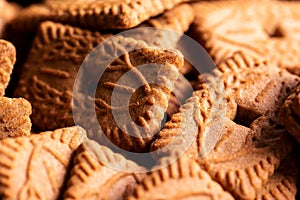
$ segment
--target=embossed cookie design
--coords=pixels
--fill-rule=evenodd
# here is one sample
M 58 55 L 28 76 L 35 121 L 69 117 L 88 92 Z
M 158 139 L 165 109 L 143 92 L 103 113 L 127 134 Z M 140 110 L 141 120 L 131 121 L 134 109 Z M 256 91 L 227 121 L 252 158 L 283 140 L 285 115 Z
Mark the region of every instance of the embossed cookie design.
M 68 128 L 59 129 L 52 132 L 49 131 L 38 134 L 34 134 L 29 137 L 24 137 L 10 138 L 0 141 L 1 148 L 0 151 L 0 191 L 2 199 L 14 199 L 18 200 L 37 199 L 57 199 L 64 186 L 65 178 L 66 175 L 70 166 L 71 158 L 73 153 L 82 142 L 87 139 L 85 131 L 81 128 L 77 127 L 70 127 Z
M 256 59 L 241 52 L 236 52 L 233 56 L 225 60 L 217 66 L 224 83 L 226 97 L 228 98 L 227 114 L 229 118 L 233 119 L 236 118 L 240 123 L 249 125 L 255 119 L 269 112 L 277 112 L 285 99 L 293 88 L 295 88 L 300 82 L 299 77 L 289 73 L 288 71 L 279 68 L 270 62 L 263 59 Z M 235 110 L 237 114 L 233 114 Z
M 268 181 L 282 162 L 291 151 L 296 144 L 285 129 L 281 127 L 277 119 L 271 116 L 262 116 L 254 121 L 249 128 L 239 125 L 228 119 L 225 123 L 223 130 L 222 138 L 218 142 L 212 151 L 204 158 L 198 160 L 202 167 L 211 175 L 213 179 L 221 184 L 225 190 L 231 192 L 237 199 L 254 199 L 258 193 Z
M 95 0 L 89 1 L 80 0 L 70 1 L 65 1 L 50 0 L 38 5 L 33 5 L 22 11 L 19 15 L 13 22 L 14 25 L 17 29 L 27 31 L 32 31 L 42 22 L 48 20 L 81 27 L 93 30 L 120 29 L 126 29 L 134 27 L 151 17 L 161 14 L 165 10 L 171 9 L 176 5 L 184 1 L 182 0 L 155 0 L 151 1 L 145 0 L 126 0 L 116 1 L 118 0 L 100 1 Z
M 200 199 L 204 198 L 209 199 L 225 199 L 229 200 L 234 199 L 228 192 L 224 191 L 222 187 L 216 182 L 212 180 L 208 174 L 202 169 L 199 166 L 195 161 L 186 157 L 181 157 L 177 161 L 166 167 L 153 172 L 144 179 L 135 189 L 133 195 L 128 198 L 128 200 L 135 200 L 166 199 Z
M 79 199 L 77 200 L 86 199 L 86 200 L 93 199 L 111 199 L 120 200 L 125 198 L 123 197 L 132 193 L 132 189 L 139 183 L 144 175 L 141 173 L 132 173 L 121 170 L 131 170 L 135 168 L 137 169 L 142 168 L 133 162 L 126 159 L 122 156 L 113 152 L 106 147 L 99 145 L 96 141 L 88 140 L 83 143 L 79 149 L 79 153 L 75 157 L 75 163 L 71 173 L 71 176 L 68 182 L 68 187 L 64 194 L 64 200 Z
M 80 101 L 74 100 L 80 115 L 84 114 L 83 119 L 89 119 L 93 112 L 84 113 L 88 110 L 95 108 L 101 130 L 101 132 L 95 131 L 94 127 L 89 127 L 90 118 L 84 126 L 88 131 L 88 135 L 95 140 L 104 134 L 116 145 L 127 150 L 145 152 L 153 136 L 160 128 L 174 84 L 179 75 L 178 70 L 183 66 L 183 56 L 178 51 L 151 47 L 142 42 L 120 36 L 116 36 L 115 41 L 104 43 L 105 48 L 97 48 L 84 64 L 88 67 L 87 73 L 88 81 L 82 84 L 84 88 L 80 90 L 78 95 L 84 95 Z M 16 96 L 22 96 L 30 101 L 33 107 L 32 121 L 35 126 L 43 131 L 73 125 L 72 100 L 72 95 L 74 83 L 78 70 L 84 58 L 98 43 L 103 41 L 112 35 L 105 35 L 51 22 L 44 22 L 41 26 L 32 48 L 31 54 L 24 67 L 24 72 L 15 93 Z M 97 87 L 95 95 L 86 93 L 93 86 Z M 94 77 L 98 69 L 104 70 L 101 77 Z M 108 66 L 102 64 L 110 57 L 113 62 Z M 86 108 L 85 102 L 92 98 L 93 104 Z M 131 52 L 125 52 L 124 47 L 135 49 Z M 113 58 L 120 52 L 122 53 L 120 58 Z M 142 129 L 134 130 L 137 123 Z M 140 84 L 140 88 L 133 87 Z M 119 121 L 114 118 L 120 116 Z M 128 110 L 130 115 L 125 115 Z
M 156 138 L 151 145 L 151 149 L 154 157 L 159 157 L 167 155 L 171 155 L 175 152 L 184 153 L 195 159 L 199 156 L 206 156 L 208 153 L 215 145 L 221 136 L 221 131 L 223 124 L 223 119 L 225 116 L 226 112 L 225 108 L 226 104 L 222 89 L 222 82 L 219 76 L 207 76 L 209 77 L 200 76 L 200 77 L 194 92 L 193 92 L 192 97 L 188 98 L 182 106 L 180 106 L 178 113 L 173 114 L 170 120 L 164 126 L 162 130 L 158 133 Z
M 275 173 L 268 181 L 264 186 L 260 192 L 258 192 L 255 199 L 257 200 L 268 199 L 282 200 L 284 199 L 288 200 L 289 199 L 295 199 L 296 194 L 297 192 L 297 188 L 299 169 L 299 162 L 297 159 L 297 154 L 291 154 L 293 155 L 289 155 L 286 159 L 282 161 L 282 163 L 278 169 Z
M 256 56 L 263 56 L 282 68 L 286 68 L 293 73 L 300 74 L 299 66 L 300 62 L 298 49 L 300 44 L 299 37 L 299 18 L 298 11 L 300 7 L 300 2 L 294 1 L 249 1 L 241 3 L 240 1 L 221 1 L 217 2 L 199 2 L 193 4 L 196 15 L 193 28 L 191 32 L 194 38 L 202 44 L 203 44 L 218 65 L 223 60 L 231 56 L 236 51 L 244 51 L 247 55 Z

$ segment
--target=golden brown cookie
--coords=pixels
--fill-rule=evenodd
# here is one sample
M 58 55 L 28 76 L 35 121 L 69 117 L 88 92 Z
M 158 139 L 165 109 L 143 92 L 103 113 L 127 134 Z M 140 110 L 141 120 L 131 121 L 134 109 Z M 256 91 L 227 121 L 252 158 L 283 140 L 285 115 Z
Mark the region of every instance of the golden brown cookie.
M 192 32 L 193 37 L 207 48 L 211 56 L 213 57 L 217 64 L 237 51 L 241 50 L 252 56 L 262 56 L 270 60 L 280 67 L 285 68 L 296 74 L 300 73 L 299 66 L 300 60 L 298 55 L 298 51 L 300 43 L 299 38 L 299 18 L 298 11 L 300 7 L 300 2 L 294 1 L 290 2 L 278 1 L 259 1 L 255 0 L 246 2 L 238 1 L 198 2 L 193 4 L 196 16 Z
M 131 171 L 135 168 L 138 172 L 141 167 L 131 161 L 126 159 L 122 156 L 113 152 L 106 147 L 99 145 L 96 141 L 88 140 L 83 143 L 79 149 L 79 153 L 75 157 L 75 163 L 71 173 L 71 176 L 69 180 L 67 189 L 64 193 L 64 199 L 68 200 L 75 199 L 81 200 L 82 199 L 114 199 L 118 200 L 124 199 L 124 196 L 132 193 L 132 189 L 138 184 L 144 175 L 130 172 L 126 172 L 126 170 Z
M 300 85 L 295 88 L 287 98 L 281 107 L 279 113 L 280 119 L 285 126 L 288 131 L 293 135 L 296 140 L 300 143 L 300 126 L 299 122 L 300 110 Z
M 10 76 L 12 72 L 16 59 L 16 51 L 14 45 L 9 42 L 4 40 L 0 40 L 0 96 L 4 96 L 5 90 L 10 80 Z
M 72 126 L 74 123 L 72 116 L 72 89 L 77 72 L 86 55 L 99 43 L 110 35 L 104 35 L 94 32 L 86 31 L 68 26 L 51 22 L 44 22 L 40 27 L 30 52 L 30 55 L 25 63 L 19 84 L 15 92 L 14 96 L 19 97 L 23 97 L 27 99 L 31 102 L 33 108 L 32 119 L 34 126 L 41 130 L 51 130 L 68 126 Z
M 137 186 L 134 191 L 134 194 L 127 199 L 130 200 L 136 200 L 165 199 L 203 199 L 234 199 L 229 193 L 224 191 L 222 187 L 216 182 L 212 180 L 210 176 L 202 169 L 199 166 L 195 161 L 186 157 L 181 157 L 175 162 L 166 167 L 162 168 L 158 170 L 154 171 L 143 180 L 142 183 Z
M 93 114 L 94 110 L 90 113 L 85 113 L 91 106 L 95 107 L 101 129 L 110 140 L 116 145 L 127 150 L 140 151 L 146 151 L 150 140 L 159 128 L 164 116 L 173 86 L 179 74 L 178 70 L 183 64 L 183 56 L 177 51 L 150 47 L 133 39 L 116 36 L 115 39 L 107 41 L 102 48 L 97 48 L 83 65 L 88 68 L 84 76 L 89 76 L 87 81 L 82 84 L 85 88 L 77 92 L 82 95 L 82 99 L 75 102 L 77 113 L 84 114 L 81 119 L 87 119 Z M 32 119 L 33 125 L 42 130 L 53 129 L 73 125 L 72 100 L 72 94 L 75 78 L 83 60 L 98 43 L 102 42 L 112 35 L 105 35 L 51 22 L 44 22 L 41 26 L 26 64 L 18 87 L 15 92 L 15 96 L 23 96 L 31 102 L 33 107 Z M 85 126 L 88 130 L 88 134 L 95 139 L 101 138 L 103 133 L 90 129 L 89 125 L 91 118 Z M 130 115 L 118 121 L 113 118 L 119 115 L 127 114 L 129 109 Z M 97 87 L 95 95 L 86 93 L 93 87 Z M 146 131 L 134 130 L 135 122 Z M 90 100 L 94 103 L 86 109 L 86 100 Z M 104 71 L 101 77 L 96 77 L 99 69 Z M 125 51 L 125 47 L 135 49 L 129 53 Z M 112 59 L 113 63 L 102 64 L 108 61 L 106 59 Z M 120 51 L 122 56 L 114 58 Z M 137 89 L 133 86 L 141 84 Z M 136 66 L 145 66 L 140 69 Z M 79 78 L 79 84 L 83 81 Z M 129 131 L 131 135 L 125 133 Z
M 68 128 L 59 129 L 52 132 L 49 131 L 38 134 L 34 134 L 29 137 L 24 137 L 10 138 L 0 141 L 1 146 L 0 153 L 0 192 L 2 199 L 18 200 L 37 199 L 57 199 L 64 186 L 66 175 L 70 166 L 71 158 L 73 153 L 77 148 L 86 138 L 86 133 L 81 127 L 70 127 Z
M 300 78 L 284 70 L 279 68 L 270 62 L 262 59 L 256 59 L 241 52 L 236 52 L 233 56 L 225 60 L 217 66 L 224 83 L 225 91 L 225 95 L 230 99 L 228 103 L 227 112 L 229 117 L 232 119 L 236 118 L 239 122 L 247 125 L 257 118 L 269 112 L 277 112 L 290 91 L 300 82 Z M 236 103 L 236 109 L 231 107 L 235 105 Z M 236 115 L 234 114 L 235 109 L 237 111 Z M 233 113 L 228 113 L 228 112 L 233 111 Z
M 225 190 L 231 192 L 237 199 L 254 199 L 257 192 L 261 191 L 263 187 L 279 166 L 281 162 L 291 151 L 296 144 L 284 128 L 280 126 L 277 119 L 273 117 L 262 116 L 253 122 L 249 128 L 239 125 L 228 119 L 226 121 L 223 128 L 222 138 L 218 142 L 212 151 L 208 155 L 207 157 L 198 159 L 199 162 L 207 172 L 211 175 L 213 179 L 221 184 Z
M 131 28 L 152 17 L 162 13 L 165 10 L 173 8 L 177 4 L 182 2 L 182 0 L 155 0 L 151 1 L 145 0 L 123 0 L 119 1 L 113 0 L 105 1 L 98 1 L 94 0 L 90 1 L 79 0 L 73 1 L 65 1 L 49 0 L 42 4 L 33 5 L 22 11 L 16 19 L 12 23 L 17 29 L 25 31 L 32 31 L 43 21 L 49 20 L 95 30 L 118 29 L 126 29 Z
M 275 173 L 268 181 L 264 186 L 261 191 L 259 191 L 256 195 L 256 196 L 255 200 L 267 200 L 271 199 L 278 200 L 294 200 L 297 192 L 297 188 L 299 169 L 299 164 L 298 155 L 296 154 L 290 154 L 286 159 L 282 161 L 282 163 L 279 168 L 275 172 Z
M 5 97 L 0 97 L 0 139 L 6 138 L 7 137 L 28 136 L 30 135 L 31 127 L 31 121 L 29 117 L 30 116 L 32 111 L 30 103 L 26 100 L 21 98 L 15 99 L 13 99 Z
M 183 105 L 179 109 L 178 113 L 173 114 L 170 120 L 165 124 L 163 129 L 158 133 L 156 138 L 151 145 L 151 150 L 153 153 L 154 157 L 173 154 L 171 153 L 175 151 L 182 153 L 186 151 L 191 157 L 196 158 L 199 156 L 205 156 L 214 146 L 220 137 L 221 131 L 216 131 L 221 129 L 225 115 L 225 102 L 222 89 L 222 83 L 220 78 L 212 76 L 204 77 L 203 75 L 197 84 L 196 88 L 191 97 L 187 99 Z
M 174 85 L 179 75 L 178 69 L 182 68 L 183 62 L 183 57 L 181 53 L 175 50 L 171 50 L 156 48 L 150 48 L 145 46 L 129 53 L 125 51 L 123 56 L 110 65 L 104 72 L 99 81 L 95 95 L 96 111 L 98 118 L 99 124 L 105 135 L 116 145 L 126 150 L 137 152 L 144 152 L 148 151 L 150 143 L 154 136 L 160 129 L 165 116 L 165 112 L 167 109 L 171 91 L 174 89 Z M 129 45 L 133 45 L 135 41 L 120 38 L 119 42 L 123 47 L 125 41 Z M 116 44 L 113 51 L 117 51 L 119 47 Z

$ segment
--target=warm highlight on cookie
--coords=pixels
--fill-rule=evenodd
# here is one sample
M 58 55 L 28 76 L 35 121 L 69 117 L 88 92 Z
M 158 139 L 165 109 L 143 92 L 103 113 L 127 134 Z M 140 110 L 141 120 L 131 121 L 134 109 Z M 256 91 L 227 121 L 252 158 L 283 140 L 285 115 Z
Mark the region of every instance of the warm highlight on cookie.
M 0 192 L 2 199 L 18 200 L 37 199 L 57 199 L 61 193 L 64 186 L 66 176 L 68 173 L 73 153 L 77 148 L 86 138 L 86 133 L 81 127 L 71 127 L 56 130 L 52 132 L 45 132 L 38 134 L 34 134 L 29 137 L 24 137 L 10 138 L 0 141 L 1 146 L 0 153 Z
M 222 187 L 216 182 L 211 179 L 209 175 L 205 171 L 201 169 L 197 163 L 193 160 L 189 159 L 186 157 L 181 157 L 180 159 L 166 167 L 153 172 L 146 177 L 135 189 L 133 195 L 128 198 L 128 200 L 139 200 L 162 199 L 200 199 L 204 198 L 213 200 L 214 199 L 224 199 L 228 200 L 234 199 L 229 193 L 224 191 Z
M 83 199 L 87 200 L 92 199 L 124 199 L 124 196 L 131 194 L 133 189 L 140 181 L 144 175 L 140 173 L 132 173 L 124 171 L 120 171 L 126 169 L 131 170 L 135 168 L 137 169 L 142 168 L 135 163 L 126 159 L 122 156 L 113 152 L 106 147 L 99 145 L 96 141 L 88 140 L 83 143 L 79 149 L 77 154 L 75 157 L 74 166 L 71 173 L 71 176 L 68 182 L 68 186 L 64 194 L 64 199 L 68 200 L 75 199 L 81 200 Z

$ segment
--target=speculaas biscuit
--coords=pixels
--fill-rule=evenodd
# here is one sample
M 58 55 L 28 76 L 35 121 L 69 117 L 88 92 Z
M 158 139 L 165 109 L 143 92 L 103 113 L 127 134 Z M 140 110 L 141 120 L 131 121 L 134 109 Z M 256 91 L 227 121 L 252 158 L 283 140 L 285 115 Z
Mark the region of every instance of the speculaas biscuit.
M 6 138 L 7 137 L 28 136 L 30 135 L 31 127 L 31 121 L 29 117 L 32 111 L 31 112 L 31 107 L 30 103 L 26 100 L 21 98 L 15 99 L 13 99 L 5 97 L 0 97 L 0 109 L 1 107 L 0 114 L 0 139 Z
M 300 109 L 300 86 L 297 86 L 291 93 L 287 98 L 283 104 L 280 109 L 279 115 L 280 119 L 285 126 L 288 131 L 293 135 L 296 140 L 300 143 L 300 127 L 299 123 Z
M 99 81 L 95 95 L 96 109 L 96 114 L 99 116 L 98 121 L 105 135 L 116 145 L 126 150 L 138 152 L 144 152 L 148 150 L 151 141 L 156 133 L 160 130 L 162 121 L 164 120 L 165 111 L 167 110 L 170 94 L 179 75 L 178 69 L 182 68 L 183 62 L 183 57 L 181 53 L 175 50 L 160 49 L 155 47 L 151 48 L 145 46 L 130 52 L 124 52 L 124 56 L 119 58 L 118 61 L 110 65 L 104 72 Z M 120 38 L 121 47 L 125 44 L 132 45 L 134 41 L 128 39 Z M 115 44 L 113 51 L 118 51 L 119 46 Z
M 163 168 L 154 171 L 150 174 L 144 178 L 141 184 L 136 187 L 133 195 L 128 198 L 128 200 L 133 200 L 164 199 L 230 199 L 234 199 L 228 192 L 224 191 L 222 187 L 216 182 L 212 180 L 210 176 L 193 160 L 183 156 L 177 160 L 173 163 Z
M 14 45 L 9 42 L 4 40 L 0 40 L 0 96 L 3 96 L 5 92 L 5 90 L 10 80 L 10 76 L 12 72 L 16 59 L 16 51 Z
M 132 193 L 132 189 L 139 183 L 144 175 L 141 173 L 126 172 L 126 168 L 128 171 L 135 169 L 139 171 L 140 166 L 118 154 L 113 152 L 109 148 L 99 145 L 96 141 L 88 140 L 81 145 L 78 150 L 79 153 L 74 158 L 75 162 L 72 170 L 70 179 L 68 181 L 68 186 L 64 194 L 64 199 L 68 200 L 75 199 L 81 200 L 82 199 L 124 199 L 124 197 Z
M 275 172 L 275 173 L 268 181 L 264 186 L 261 191 L 259 191 L 256 195 L 256 196 L 255 200 L 266 200 L 270 199 L 279 200 L 294 200 L 297 192 L 297 186 L 299 170 L 299 161 L 294 151 L 294 154 L 289 155 L 286 159 L 283 160 L 280 166 Z
M 165 155 L 171 155 L 175 151 L 186 154 L 193 158 L 198 158 L 198 156 L 205 156 L 214 146 L 220 137 L 221 131 L 217 132 L 222 128 L 223 119 L 225 116 L 225 109 L 226 103 L 222 93 L 222 83 L 219 77 L 207 76 L 205 79 L 203 75 L 197 84 L 197 85 L 191 97 L 187 99 L 183 105 L 179 109 L 178 113 L 173 114 L 170 120 L 165 124 L 163 129 L 157 134 L 156 138 L 151 145 L 151 151 L 153 152 L 153 156 L 158 158 Z
M 204 45 L 208 50 L 210 54 L 218 64 L 224 59 L 230 56 L 236 51 L 241 50 L 252 56 L 262 56 L 270 60 L 280 67 L 285 68 L 294 73 L 300 73 L 299 67 L 300 59 L 299 61 L 298 51 L 300 43 L 299 39 L 299 16 L 297 13 L 300 7 L 300 2 L 295 1 L 291 2 L 275 1 L 249 1 L 245 2 L 237 1 L 219 1 L 217 2 L 200 2 L 193 4 L 196 16 L 192 32 L 193 37 Z
M 228 119 L 226 121 L 223 130 L 222 138 L 218 142 L 213 150 L 209 153 L 207 157 L 198 160 L 202 167 L 211 175 L 213 179 L 221 184 L 225 190 L 230 191 L 237 199 L 253 199 L 256 197 L 256 193 L 262 190 L 263 186 L 274 173 L 274 172 L 279 166 L 281 162 L 291 151 L 295 145 L 294 141 L 284 128 L 280 126 L 278 120 L 273 116 L 262 116 L 254 121 L 249 128 L 239 125 Z
M 182 2 L 182 0 L 155 0 L 151 1 L 145 0 L 126 0 L 118 1 L 112 0 L 104 2 L 105 1 L 86 1 L 82 0 L 70 1 L 65 1 L 49 0 L 42 4 L 34 5 L 27 8 L 22 12 L 19 15 L 12 23 L 17 29 L 25 31 L 31 31 L 35 29 L 40 22 L 47 20 L 58 22 L 95 30 L 112 29 L 124 29 L 131 28 L 152 17 L 160 14 L 165 10 L 173 8 L 176 5 Z
M 167 108 L 168 100 L 174 84 L 179 74 L 178 70 L 183 65 L 183 56 L 177 51 L 150 47 L 133 39 L 117 36 L 114 41 L 104 42 L 105 48 L 97 48 L 85 64 L 90 67 L 87 73 L 91 76 L 84 84 L 87 92 L 92 84 L 98 87 L 93 98 L 96 105 L 96 110 L 101 128 L 108 138 L 116 145 L 136 151 L 145 151 L 147 144 L 151 139 L 156 131 L 160 128 L 160 124 L 164 117 L 164 112 Z M 70 26 L 48 22 L 44 22 L 41 26 L 40 30 L 31 50 L 31 55 L 25 65 L 24 72 L 14 95 L 26 97 L 32 104 L 33 108 L 32 121 L 37 128 L 44 130 L 73 125 L 72 104 L 72 91 L 75 78 L 82 61 L 91 49 L 111 35 L 101 35 L 95 32 L 84 31 Z M 122 130 L 114 119 L 113 111 L 123 113 L 123 109 L 119 109 L 120 105 L 111 105 L 114 104 L 124 104 L 130 111 L 131 116 L 127 116 L 126 122 L 120 122 L 124 126 Z M 143 133 L 146 139 L 141 139 L 142 135 L 137 131 L 130 131 L 135 137 L 125 134 L 123 130 L 129 130 L 135 122 L 146 129 Z M 125 47 L 139 48 L 129 53 L 125 52 L 121 59 L 112 57 L 119 52 L 123 52 Z M 128 75 L 133 77 L 128 77 L 122 85 L 118 81 L 128 71 L 134 74 Z M 134 67 L 139 65 L 149 66 L 144 74 Z M 105 58 L 115 60 L 110 66 L 102 66 Z M 88 135 L 96 139 L 101 133 L 89 130 Z M 101 77 L 94 77 L 98 68 L 105 70 Z M 143 88 L 130 88 L 131 84 L 143 84 Z M 128 101 L 128 93 L 133 92 L 129 105 L 125 105 Z M 83 104 L 88 97 L 84 96 L 83 101 L 75 104 Z M 146 74 L 151 81 L 150 85 L 145 78 Z M 87 109 L 84 104 L 77 107 L 83 106 L 81 112 Z M 99 53 L 101 59 L 92 55 Z M 117 98 L 113 99 L 111 94 L 116 94 Z M 84 93 L 85 89 L 79 91 Z M 131 123 L 127 123 L 132 118 Z
M 29 137 L 8 138 L 0 141 L 1 146 L 0 153 L 0 191 L 2 199 L 14 199 L 18 200 L 33 199 L 57 199 L 64 185 L 66 175 L 70 166 L 72 154 L 83 141 L 87 139 L 85 131 L 79 127 L 70 127 L 68 128 L 59 129 L 52 132 L 49 131 L 38 134 L 34 134 Z
M 290 73 L 284 69 L 280 69 L 270 62 L 253 58 L 241 52 L 236 52 L 234 55 L 218 65 L 219 72 L 224 82 L 225 92 L 226 96 L 231 98 L 228 104 L 230 106 L 236 104 L 237 110 L 236 117 L 233 112 L 231 118 L 232 120 L 235 116 L 239 121 L 241 123 L 246 124 L 250 124 L 252 121 L 268 112 L 277 112 L 285 99 L 289 93 L 300 81 L 299 77 Z M 228 106 L 227 111 L 235 110 L 229 107 Z M 233 99 L 234 103 L 229 104 Z
M 19 84 L 15 91 L 14 96 L 19 97 L 23 97 L 27 99 L 31 102 L 33 108 L 32 119 L 33 124 L 40 130 L 52 130 L 73 125 L 74 123 L 72 116 L 72 89 L 77 72 L 82 62 L 88 53 L 97 45 L 110 35 L 102 35 L 95 32 L 85 31 L 77 28 L 48 21 L 41 24 L 38 32 L 30 52 L 30 55 L 25 63 Z

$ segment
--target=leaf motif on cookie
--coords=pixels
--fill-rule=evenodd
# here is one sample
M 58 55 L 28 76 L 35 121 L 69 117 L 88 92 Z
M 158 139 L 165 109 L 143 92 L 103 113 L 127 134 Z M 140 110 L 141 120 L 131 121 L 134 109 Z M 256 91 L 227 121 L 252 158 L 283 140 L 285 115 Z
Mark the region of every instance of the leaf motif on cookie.
M 144 179 L 134 190 L 134 194 L 129 197 L 128 200 L 169 199 L 213 199 L 234 199 L 228 192 L 224 191 L 222 187 L 216 182 L 212 180 L 210 176 L 193 160 L 183 156 L 173 163 L 161 169 L 153 171 L 147 176 Z
M 118 154 L 113 152 L 106 147 L 99 145 L 96 141 L 88 140 L 83 143 L 79 148 L 78 153 L 75 157 L 75 163 L 73 167 L 66 191 L 64 193 L 64 200 L 79 199 L 77 200 L 86 199 L 86 200 L 93 199 L 123 199 L 124 196 L 132 193 L 132 189 L 138 184 L 144 175 L 141 173 L 126 172 L 126 169 L 132 171 L 135 169 L 141 172 L 142 167 Z
M 174 153 L 174 151 L 181 154 L 185 153 L 194 158 L 206 156 L 214 146 L 221 136 L 221 131 L 217 132 L 222 128 L 226 110 L 225 109 L 226 103 L 223 94 L 223 84 L 220 77 L 211 75 L 201 75 L 195 87 L 195 91 L 193 92 L 192 97 L 188 98 L 182 106 L 180 106 L 178 113 L 173 114 L 170 120 L 165 124 L 163 129 L 158 134 L 155 141 L 151 145 L 151 150 L 155 158 L 156 156 L 160 157 L 166 155 L 170 155 Z
M 95 96 L 96 112 L 100 126 L 106 136 L 116 145 L 126 150 L 138 152 L 145 152 L 149 147 L 150 142 L 154 136 L 160 129 L 165 113 L 167 109 L 171 91 L 173 90 L 175 82 L 179 75 L 178 69 L 182 68 L 183 62 L 183 57 L 177 50 L 169 50 L 153 47 L 149 47 L 143 43 L 137 42 L 134 40 L 120 37 L 113 40 L 112 44 L 108 41 L 103 48 L 99 49 L 98 55 L 104 56 L 108 53 L 116 55 L 119 51 L 121 56 L 119 57 L 105 69 L 98 83 Z M 102 62 L 96 57 L 89 62 L 97 63 Z M 124 48 L 132 47 L 133 51 L 125 52 Z M 100 50 L 110 48 L 109 52 Z M 99 132 L 98 137 L 102 135 Z M 97 136 L 93 139 L 97 140 Z
M 0 97 L 0 109 L 1 107 L 0 116 L 0 139 L 3 139 L 7 137 L 28 136 L 30 135 L 31 129 L 31 121 L 29 117 L 30 117 L 32 111 L 30 103 L 26 100 L 22 98 L 17 98 L 13 99 L 5 97 Z
M 62 189 L 63 189 L 67 171 L 70 165 L 72 154 L 83 141 L 86 140 L 86 133 L 81 127 L 70 127 L 68 128 L 58 129 L 52 132 L 49 131 L 38 134 L 34 134 L 29 137 L 8 138 L 1 141 L 0 160 L 0 191 L 2 199 L 16 199 L 20 200 L 31 199 L 57 199 Z

